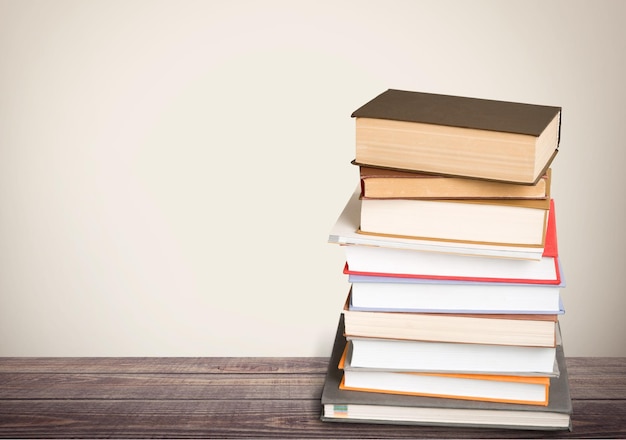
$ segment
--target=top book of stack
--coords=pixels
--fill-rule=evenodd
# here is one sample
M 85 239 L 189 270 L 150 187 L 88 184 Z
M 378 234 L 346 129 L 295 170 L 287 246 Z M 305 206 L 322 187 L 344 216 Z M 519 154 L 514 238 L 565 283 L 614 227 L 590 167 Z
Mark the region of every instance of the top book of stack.
M 356 148 L 355 165 L 499 181 L 520 184 L 534 185 L 545 174 L 558 151 L 560 132 L 561 107 L 548 106 L 435 94 L 389 89 L 353 112 L 352 117 L 356 118 Z

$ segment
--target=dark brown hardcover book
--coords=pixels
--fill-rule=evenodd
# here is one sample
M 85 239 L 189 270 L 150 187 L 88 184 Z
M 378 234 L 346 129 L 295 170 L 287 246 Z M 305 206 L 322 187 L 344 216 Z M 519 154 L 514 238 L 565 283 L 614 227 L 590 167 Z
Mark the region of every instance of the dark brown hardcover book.
M 557 153 L 559 144 L 561 107 L 511 102 L 389 89 L 353 112 L 352 117 L 356 118 L 356 157 L 354 163 L 359 165 L 510 182 L 521 184 L 535 184 L 545 173 Z

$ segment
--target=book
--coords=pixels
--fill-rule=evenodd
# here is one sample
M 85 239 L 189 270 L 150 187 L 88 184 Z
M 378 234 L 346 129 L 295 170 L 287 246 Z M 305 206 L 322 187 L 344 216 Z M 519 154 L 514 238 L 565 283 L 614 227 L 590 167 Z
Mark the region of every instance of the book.
M 360 337 L 388 339 L 480 344 L 515 345 L 538 347 L 556 347 L 557 340 L 558 315 L 536 314 L 452 314 L 363 311 L 349 310 L 348 300 L 343 311 L 345 326 L 345 336 L 350 337 Z
M 395 284 L 399 283 L 404 284 L 418 284 L 431 283 L 435 284 L 439 283 L 448 284 L 475 285 L 482 285 L 487 284 L 492 286 L 496 285 L 503 286 L 525 286 L 544 287 L 556 289 L 560 289 L 566 287 L 566 283 L 561 264 L 559 265 L 560 273 L 560 283 L 551 285 L 538 285 L 535 283 L 515 283 L 507 282 L 485 281 L 456 280 L 437 278 L 423 278 L 405 277 L 383 276 L 375 276 L 350 274 L 347 280 L 351 283 L 383 283 Z
M 419 425 L 540 430 L 571 430 L 571 416 L 573 411 L 566 366 L 562 346 L 557 347 L 557 360 L 560 374 L 550 379 L 550 398 L 547 406 L 477 401 L 431 397 L 373 393 L 339 389 L 343 373 L 338 367 L 346 342 L 343 332 L 343 322 L 340 318 L 320 401 L 322 408 L 320 417 L 322 421 L 335 422 L 368 423 Z
M 387 247 L 358 245 L 343 246 L 347 260 L 344 273 L 352 275 L 361 275 L 455 280 L 557 285 L 561 283 L 561 267 L 558 252 L 558 244 L 556 228 L 556 209 L 552 200 L 548 221 L 542 256 L 539 260 L 521 260 L 510 258 L 493 258 L 489 256 L 467 255 L 459 255 L 451 253 L 433 253 Z
M 430 239 L 424 239 L 368 234 L 361 233 L 359 227 L 361 205 L 359 185 L 349 198 L 344 208 L 331 229 L 328 238 L 329 243 L 344 245 L 359 245 L 397 249 L 407 249 L 428 252 L 461 255 L 469 255 L 517 259 L 540 260 L 544 252 L 544 247 L 519 245 L 510 246 L 499 244 L 491 244 Z
M 375 338 L 349 337 L 343 369 L 348 370 L 366 369 L 371 370 L 406 372 L 433 372 L 513 375 L 522 376 L 557 376 L 559 372 L 556 360 L 556 347 L 560 342 L 560 331 L 557 335 L 557 345 L 553 347 L 536 347 L 509 345 L 477 344 L 412 340 L 399 340 Z
M 351 282 L 349 309 L 365 311 L 421 312 L 438 313 L 487 313 L 538 314 L 564 314 L 564 309 L 560 292 L 562 283 L 558 285 L 475 282 L 461 283 L 444 280 L 416 279 L 424 282 Z M 388 277 L 372 277 L 367 278 L 379 278 L 388 279 Z
M 346 261 L 344 268 L 344 274 L 390 277 L 398 277 L 465 281 L 500 282 L 553 285 L 559 285 L 561 281 L 560 260 L 558 256 L 545 256 L 539 261 L 496 258 L 429 253 L 402 249 L 379 248 L 358 245 L 344 246 Z
M 382 371 L 349 370 L 344 373 L 339 389 L 390 394 L 400 394 L 483 401 L 548 406 L 550 377 L 542 376 L 527 376 L 439 373 L 393 372 Z
M 355 118 L 356 138 L 356 153 L 354 161 L 355 165 L 434 173 L 534 185 L 546 172 L 559 149 L 561 107 L 493 100 L 410 91 L 389 89 L 355 110 L 351 116 Z
M 473 199 L 453 200 L 395 199 L 375 199 L 361 198 L 360 230 L 362 233 L 394 236 L 507 245 L 522 245 L 543 247 L 550 208 L 551 200 L 529 200 L 521 199 L 499 200 Z
M 545 199 L 550 197 L 551 179 L 551 168 L 533 185 L 524 185 L 501 182 L 414 172 L 410 172 L 361 166 L 359 170 L 361 186 L 361 198 L 407 198 L 430 199 Z

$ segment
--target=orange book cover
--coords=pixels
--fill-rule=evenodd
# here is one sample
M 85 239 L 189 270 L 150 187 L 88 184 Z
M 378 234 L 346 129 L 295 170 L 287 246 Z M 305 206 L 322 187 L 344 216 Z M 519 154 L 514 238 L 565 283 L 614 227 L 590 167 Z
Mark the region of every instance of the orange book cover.
M 478 401 L 519 404 L 543 406 L 547 406 L 549 402 L 549 379 L 545 385 L 545 398 L 541 401 L 532 401 L 512 399 L 503 399 L 484 397 L 465 396 L 461 395 L 449 394 L 422 393 L 397 391 L 393 390 L 384 390 L 364 388 L 349 387 L 345 385 L 345 374 L 340 384 L 340 389 L 354 391 L 371 392 L 389 394 L 430 397 L 443 398 Z M 475 377 L 476 380 L 497 380 L 495 379 L 488 379 L 485 377 Z M 421 373 L 394 373 L 391 374 L 423 374 Z

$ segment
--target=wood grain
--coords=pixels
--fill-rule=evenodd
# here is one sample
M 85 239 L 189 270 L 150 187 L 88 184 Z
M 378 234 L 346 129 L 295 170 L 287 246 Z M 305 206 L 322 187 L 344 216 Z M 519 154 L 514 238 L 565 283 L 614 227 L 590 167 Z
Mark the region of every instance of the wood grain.
M 279 374 L 317 373 L 326 371 L 329 358 L 319 357 L 304 358 L 300 357 L 248 357 L 242 358 L 230 357 L 95 357 L 67 358 L 63 357 L 29 358 L 14 358 L 6 357 L 0 359 L 0 373 L 6 372 L 27 373 L 125 373 L 164 373 L 181 374 L 212 373 L 216 374 L 225 373 L 252 374 L 264 373 Z
M 328 358 L 2 358 L 0 362 L 0 437 L 7 438 L 343 438 L 545 438 L 626 438 L 626 358 L 567 358 L 574 407 L 573 432 L 554 432 L 406 426 L 323 422 L 319 420 L 321 408 L 320 399 Z

